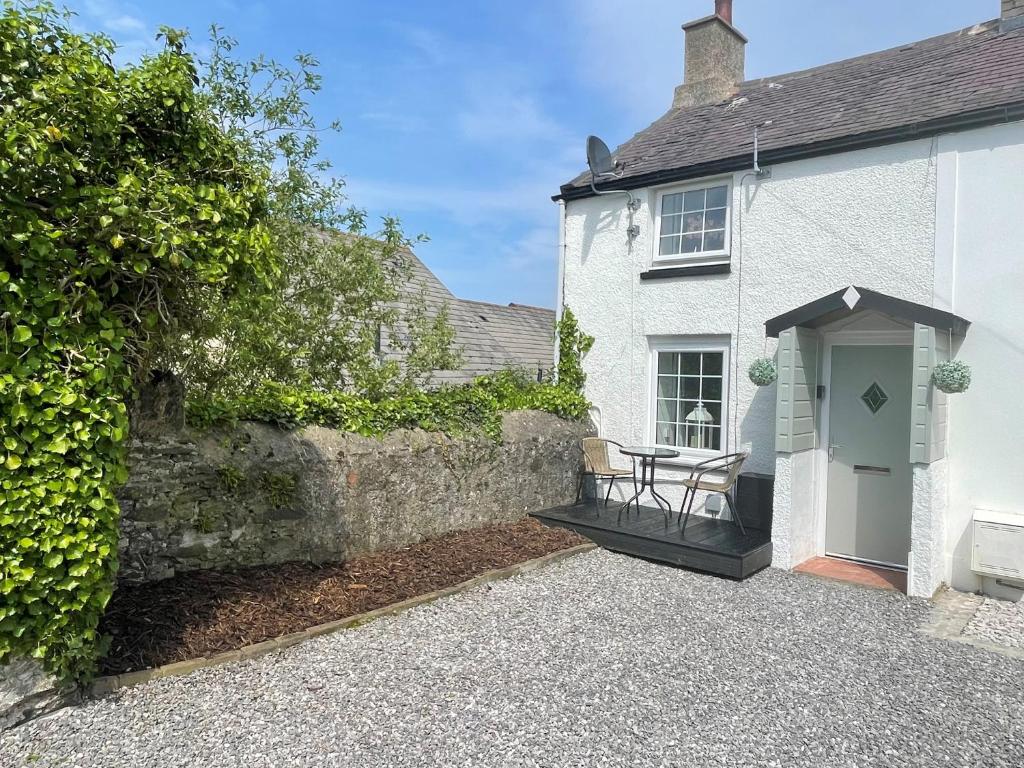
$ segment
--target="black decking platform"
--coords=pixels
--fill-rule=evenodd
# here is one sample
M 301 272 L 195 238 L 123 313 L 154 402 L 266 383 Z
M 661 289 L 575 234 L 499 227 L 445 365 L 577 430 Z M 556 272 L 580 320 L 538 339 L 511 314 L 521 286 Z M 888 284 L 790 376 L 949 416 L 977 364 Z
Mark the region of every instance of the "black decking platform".
M 638 515 L 635 505 L 629 513 L 623 512 L 620 521 L 618 513 L 620 504 L 613 502 L 606 506 L 600 502 L 588 501 L 580 504 L 553 508 L 533 513 L 531 516 L 548 525 L 569 528 L 610 550 L 742 580 L 771 563 L 772 547 L 769 531 L 748 529 L 745 536 L 734 523 L 691 514 L 684 538 L 673 514 L 667 526 L 664 514 L 656 507 L 641 507 Z

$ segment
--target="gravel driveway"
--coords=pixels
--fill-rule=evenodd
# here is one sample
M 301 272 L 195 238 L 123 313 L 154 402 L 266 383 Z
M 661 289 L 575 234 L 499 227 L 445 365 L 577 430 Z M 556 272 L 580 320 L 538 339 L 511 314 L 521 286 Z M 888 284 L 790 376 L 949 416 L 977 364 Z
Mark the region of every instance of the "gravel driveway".
M 927 619 L 928 602 L 770 569 L 740 584 L 595 550 L 554 566 L 262 658 L 152 683 L 37 721 L 0 737 L 0 765 L 7 766 L 599 766 L 1024 766 L 1024 661 L 924 636 L 914 630 Z

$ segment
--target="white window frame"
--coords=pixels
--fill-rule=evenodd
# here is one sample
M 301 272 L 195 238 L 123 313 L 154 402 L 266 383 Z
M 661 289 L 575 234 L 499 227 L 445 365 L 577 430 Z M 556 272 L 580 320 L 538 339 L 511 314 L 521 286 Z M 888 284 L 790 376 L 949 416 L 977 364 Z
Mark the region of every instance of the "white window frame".
M 734 204 L 733 195 L 733 177 L 723 177 L 703 180 L 683 185 L 673 185 L 656 190 L 654 212 L 653 263 L 662 265 L 673 264 L 712 264 L 729 263 L 731 254 L 731 222 Z M 726 210 L 724 240 L 724 246 L 721 250 L 660 255 L 662 206 L 664 196 L 713 187 L 725 186 L 727 190 L 726 195 Z
M 678 457 L 667 462 L 688 465 L 729 453 L 729 427 L 730 422 L 731 404 L 731 369 L 730 365 L 731 345 L 730 336 L 716 337 L 676 337 L 652 339 L 649 343 L 649 387 L 648 410 L 646 420 L 646 443 L 680 452 Z M 722 391 L 720 436 L 720 449 L 698 449 L 657 443 L 657 411 L 658 353 L 683 353 L 687 352 L 718 352 L 722 354 Z

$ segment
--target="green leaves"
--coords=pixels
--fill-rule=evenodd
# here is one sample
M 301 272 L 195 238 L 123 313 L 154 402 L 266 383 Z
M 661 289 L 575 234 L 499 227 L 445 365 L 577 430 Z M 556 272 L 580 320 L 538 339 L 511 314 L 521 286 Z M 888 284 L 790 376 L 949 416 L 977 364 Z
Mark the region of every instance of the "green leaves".
M 557 383 L 567 390 L 583 393 L 586 377 L 582 364 L 582 359 L 593 346 L 595 338 L 584 333 L 579 329 L 576 317 L 568 306 L 564 306 L 556 328 L 559 353 L 557 371 Z
M 195 86 L 196 69 L 181 32 L 168 35 L 168 50 L 126 68 L 111 67 L 113 44 L 107 37 L 76 33 L 51 4 L 1 3 L 0 12 L 0 354 L 0 666 L 13 654 L 41 658 L 49 670 L 69 680 L 92 675 L 104 646 L 96 627 L 112 591 L 117 564 L 118 507 L 113 490 L 126 479 L 127 402 L 168 326 L 186 333 L 199 314 L 195 304 L 200 285 L 229 298 L 238 287 L 264 284 L 279 268 L 268 228 L 270 164 L 249 146 L 251 138 L 224 125 L 208 94 Z
M 347 392 L 324 392 L 267 382 L 239 397 L 191 396 L 186 405 L 189 422 L 201 428 L 220 423 L 241 420 L 261 421 L 288 428 L 310 425 L 326 426 L 369 436 L 382 436 L 396 429 L 417 428 L 455 435 L 481 431 L 495 440 L 501 437 L 501 414 L 508 411 L 530 409 L 546 411 L 567 419 L 582 420 L 588 416 L 589 404 L 582 395 L 551 384 L 536 383 L 529 375 L 509 371 L 478 379 L 470 385 L 415 392 L 376 402 Z

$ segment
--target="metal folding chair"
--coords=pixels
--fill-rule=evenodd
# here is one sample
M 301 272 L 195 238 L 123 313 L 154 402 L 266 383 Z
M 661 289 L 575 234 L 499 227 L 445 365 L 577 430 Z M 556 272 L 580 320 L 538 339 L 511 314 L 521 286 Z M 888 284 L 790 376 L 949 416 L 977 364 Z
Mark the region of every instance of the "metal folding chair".
M 685 530 L 697 490 L 723 494 L 728 504 L 733 518 L 741 531 L 745 536 L 745 529 L 736 508 L 733 490 L 743 464 L 748 456 L 744 451 L 721 456 L 701 462 L 693 467 L 689 478 L 683 480 L 685 490 L 677 521 L 683 517 L 683 508 L 685 507 L 685 518 L 682 523 L 681 534 L 685 536 Z M 704 480 L 704 476 L 710 473 L 724 473 L 725 477 L 722 481 Z

